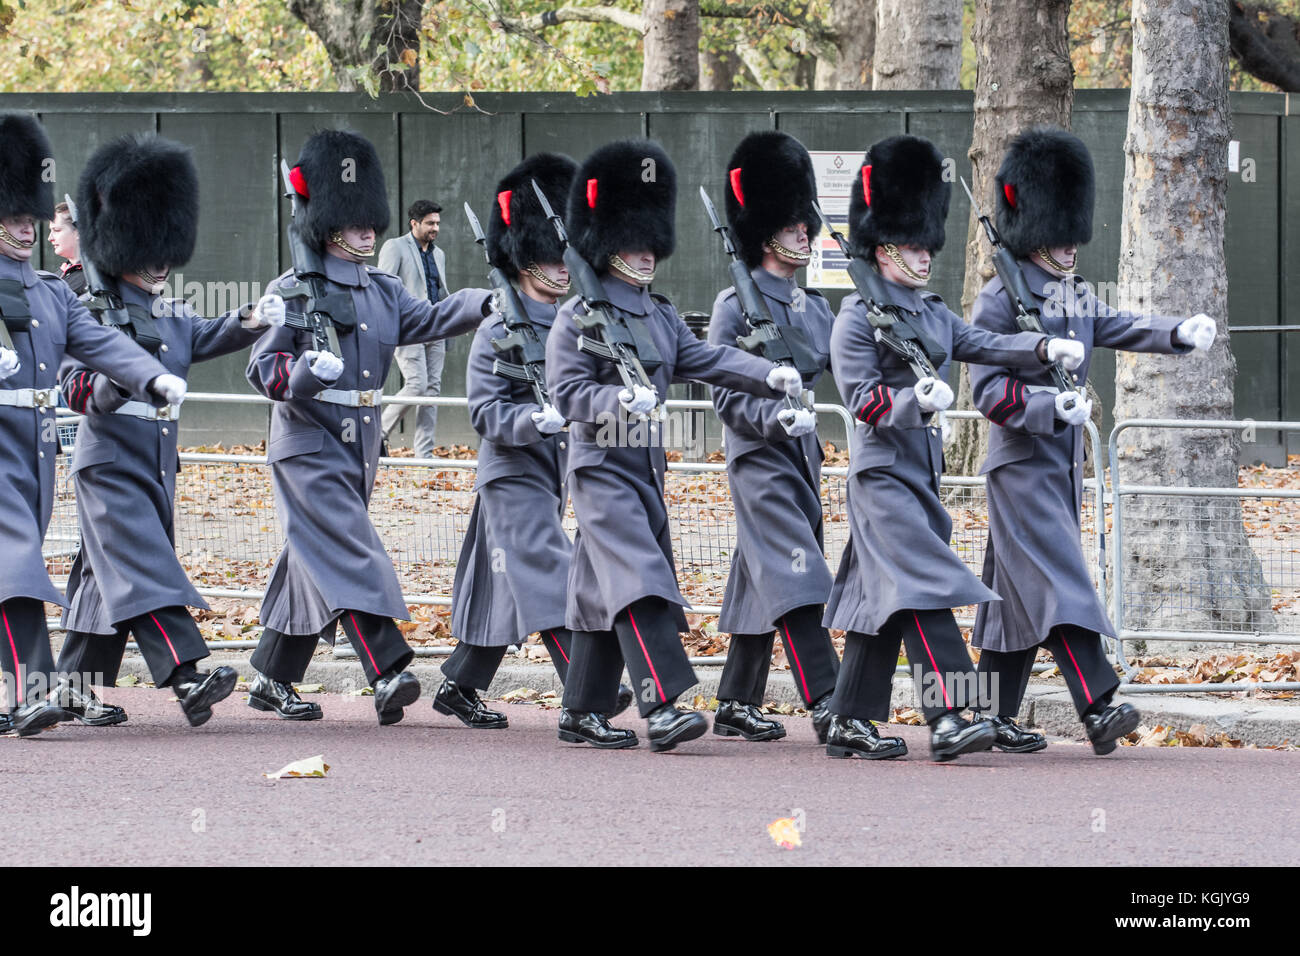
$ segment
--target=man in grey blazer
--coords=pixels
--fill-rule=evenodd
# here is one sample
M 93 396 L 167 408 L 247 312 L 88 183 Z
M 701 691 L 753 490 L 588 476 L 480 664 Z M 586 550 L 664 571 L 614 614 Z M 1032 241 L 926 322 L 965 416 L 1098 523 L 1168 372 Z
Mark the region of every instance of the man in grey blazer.
M 441 206 L 427 199 L 418 199 L 408 209 L 410 231 L 383 244 L 378 257 L 378 268 L 399 277 L 409 293 L 417 298 L 437 302 L 449 295 L 446 281 L 445 254 L 434 244 L 440 228 Z M 403 385 L 397 395 L 404 397 L 431 397 L 439 395 L 446 352 L 445 340 L 396 348 L 395 358 L 403 378 Z M 382 428 L 385 438 L 401 418 L 415 407 L 416 429 L 413 445 L 417 457 L 431 457 L 435 446 L 437 411 L 436 406 L 417 406 L 393 404 L 385 406 L 382 417 Z

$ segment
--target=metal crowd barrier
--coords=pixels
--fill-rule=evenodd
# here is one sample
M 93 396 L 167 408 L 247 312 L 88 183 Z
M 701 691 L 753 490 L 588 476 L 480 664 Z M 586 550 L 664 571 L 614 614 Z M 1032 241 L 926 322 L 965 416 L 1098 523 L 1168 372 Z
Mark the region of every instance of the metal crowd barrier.
M 1122 433 L 1136 428 L 1217 431 L 1300 431 L 1300 422 L 1133 419 L 1116 423 L 1108 442 L 1113 505 L 1113 568 L 1112 619 L 1116 629 L 1117 657 L 1127 673 L 1123 693 L 1210 693 L 1255 690 L 1300 690 L 1300 682 L 1234 682 L 1187 684 L 1132 684 L 1137 668 L 1128 661 L 1124 644 L 1137 641 L 1278 645 L 1300 645 L 1300 605 L 1290 614 L 1287 608 L 1300 603 L 1300 490 L 1287 488 L 1229 488 L 1125 483 L 1118 449 Z M 1223 559 L 1212 566 L 1183 559 L 1190 549 L 1179 544 L 1195 538 L 1223 552 Z
M 259 603 L 265 591 L 257 587 L 231 586 L 233 580 L 265 579 L 282 546 L 265 456 L 184 452 L 176 490 L 176 548 L 181 560 L 204 597 Z M 407 604 L 449 606 L 455 567 L 473 504 L 474 459 L 383 457 L 371 501 L 371 517 L 394 560 Z M 737 534 L 724 463 L 670 460 L 666 484 L 679 580 L 693 615 L 717 615 Z M 940 487 L 953 520 L 952 548 L 976 575 L 982 570 L 988 528 L 982 476 L 943 476 Z M 55 512 L 45 544 L 57 585 L 65 577 L 77 544 L 75 500 L 64 457 L 60 460 Z M 846 466 L 829 466 L 822 469 L 825 554 L 833 572 L 847 543 Z M 1105 594 L 1104 484 L 1095 476 L 1084 483 L 1094 492 L 1083 508 L 1082 541 L 1086 553 L 1096 554 L 1092 567 L 1097 588 Z M 270 404 L 270 400 L 255 394 L 191 393 L 185 403 Z M 465 397 L 385 398 L 384 403 L 467 407 Z M 839 404 L 817 404 L 818 414 L 838 416 L 848 436 L 857 423 Z M 710 401 L 670 400 L 665 405 L 670 409 L 715 414 Z M 236 639 L 210 642 L 213 648 L 233 649 L 253 647 L 257 641 Z M 1094 465 L 1103 461 L 1097 431 L 1087 424 Z M 949 419 L 985 421 L 976 411 L 949 411 Z M 431 656 L 448 653 L 450 649 L 419 647 L 416 653 Z M 695 658 L 696 663 L 723 664 L 725 656 Z M 964 626 L 973 623 L 973 608 L 957 617 Z M 565 525 L 571 534 L 577 528 L 570 508 Z M 60 424 L 69 429 L 78 418 L 67 414 Z

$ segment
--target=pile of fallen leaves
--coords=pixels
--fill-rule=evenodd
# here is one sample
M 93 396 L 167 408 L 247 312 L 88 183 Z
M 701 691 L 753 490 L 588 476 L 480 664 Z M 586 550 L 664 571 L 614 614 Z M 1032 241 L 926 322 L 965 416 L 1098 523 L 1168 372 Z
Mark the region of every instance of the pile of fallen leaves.
M 1250 682 L 1260 684 L 1300 681 L 1300 649 L 1280 652 L 1270 656 L 1241 652 L 1220 653 L 1185 661 L 1163 657 L 1142 658 L 1134 662 L 1138 669 L 1132 681 L 1139 684 L 1197 685 Z M 1299 696 L 1293 691 L 1269 691 L 1262 688 L 1257 692 L 1260 697 L 1280 699 L 1291 699 Z
M 1162 725 L 1152 727 L 1142 726 L 1121 740 L 1122 744 L 1129 746 L 1150 747 L 1154 746 L 1167 747 L 1220 747 L 1238 749 L 1261 749 L 1251 744 L 1245 744 L 1240 739 L 1232 738 L 1226 733 L 1211 734 L 1205 724 L 1194 724 L 1186 731 L 1181 731 Z M 1280 747 L 1267 747 L 1262 749 L 1291 749 L 1287 744 Z

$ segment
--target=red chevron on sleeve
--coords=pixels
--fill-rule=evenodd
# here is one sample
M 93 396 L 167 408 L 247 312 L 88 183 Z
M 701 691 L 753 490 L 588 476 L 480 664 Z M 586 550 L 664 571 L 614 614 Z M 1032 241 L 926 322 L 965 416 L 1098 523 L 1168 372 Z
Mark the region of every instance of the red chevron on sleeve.
M 868 399 L 857 414 L 857 418 L 866 424 L 874 426 L 892 407 L 892 389 L 882 384 L 873 387 L 868 394 Z
M 1026 406 L 1024 383 L 1008 375 L 1002 399 L 990 409 L 988 416 L 991 421 L 1001 426 L 1015 413 Z
M 64 398 L 70 409 L 78 414 L 84 414 L 92 392 L 92 386 L 94 373 L 89 370 L 81 370 L 73 373 L 65 381 L 62 387 Z
M 278 352 L 275 354 L 268 389 L 273 397 L 284 398 L 287 392 L 289 377 L 289 362 L 292 357 L 290 353 Z

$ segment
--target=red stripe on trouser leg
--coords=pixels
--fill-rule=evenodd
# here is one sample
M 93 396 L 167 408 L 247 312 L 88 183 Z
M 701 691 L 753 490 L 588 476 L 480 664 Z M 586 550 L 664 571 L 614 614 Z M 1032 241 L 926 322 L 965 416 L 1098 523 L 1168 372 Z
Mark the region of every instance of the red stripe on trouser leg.
M 561 656 L 566 664 L 570 663 L 570 659 L 566 654 L 561 644 L 553 631 L 550 631 L 550 635 L 560 653 Z
M 373 669 L 377 675 L 381 672 L 368 645 L 365 641 L 362 632 L 357 623 L 353 614 L 349 611 L 349 617 L 351 620 L 358 639 L 365 650 L 370 660 Z
M 20 706 L 23 702 L 21 670 L 21 664 L 11 630 L 7 615 L 2 605 L 0 605 L 0 613 L 2 617 L 14 664 L 15 680 L 15 700 Z
M 941 688 L 947 709 L 951 710 L 953 707 L 946 686 L 946 681 L 943 674 L 939 672 L 933 653 L 929 645 L 923 630 L 920 625 L 919 618 L 914 610 L 913 615 L 919 635 L 923 642 L 933 670 L 939 678 Z
M 804 673 L 793 644 L 786 619 L 782 617 L 781 622 L 784 630 L 785 638 L 785 646 L 795 663 L 803 690 L 803 696 L 805 701 L 809 700 L 809 690 Z
M 150 617 L 153 622 L 158 628 L 164 639 L 177 665 L 181 663 L 172 643 L 164 628 L 154 615 L 150 612 Z
M 1063 629 L 1060 633 L 1060 638 L 1075 669 L 1081 683 L 1088 704 L 1093 704 L 1093 699 L 1088 688 L 1081 669 L 1077 663 L 1065 637 Z
M 661 701 L 666 701 L 666 697 L 647 649 L 639 632 L 639 628 L 629 606 L 628 614 L 636 636 L 639 643 L 655 684 Z

